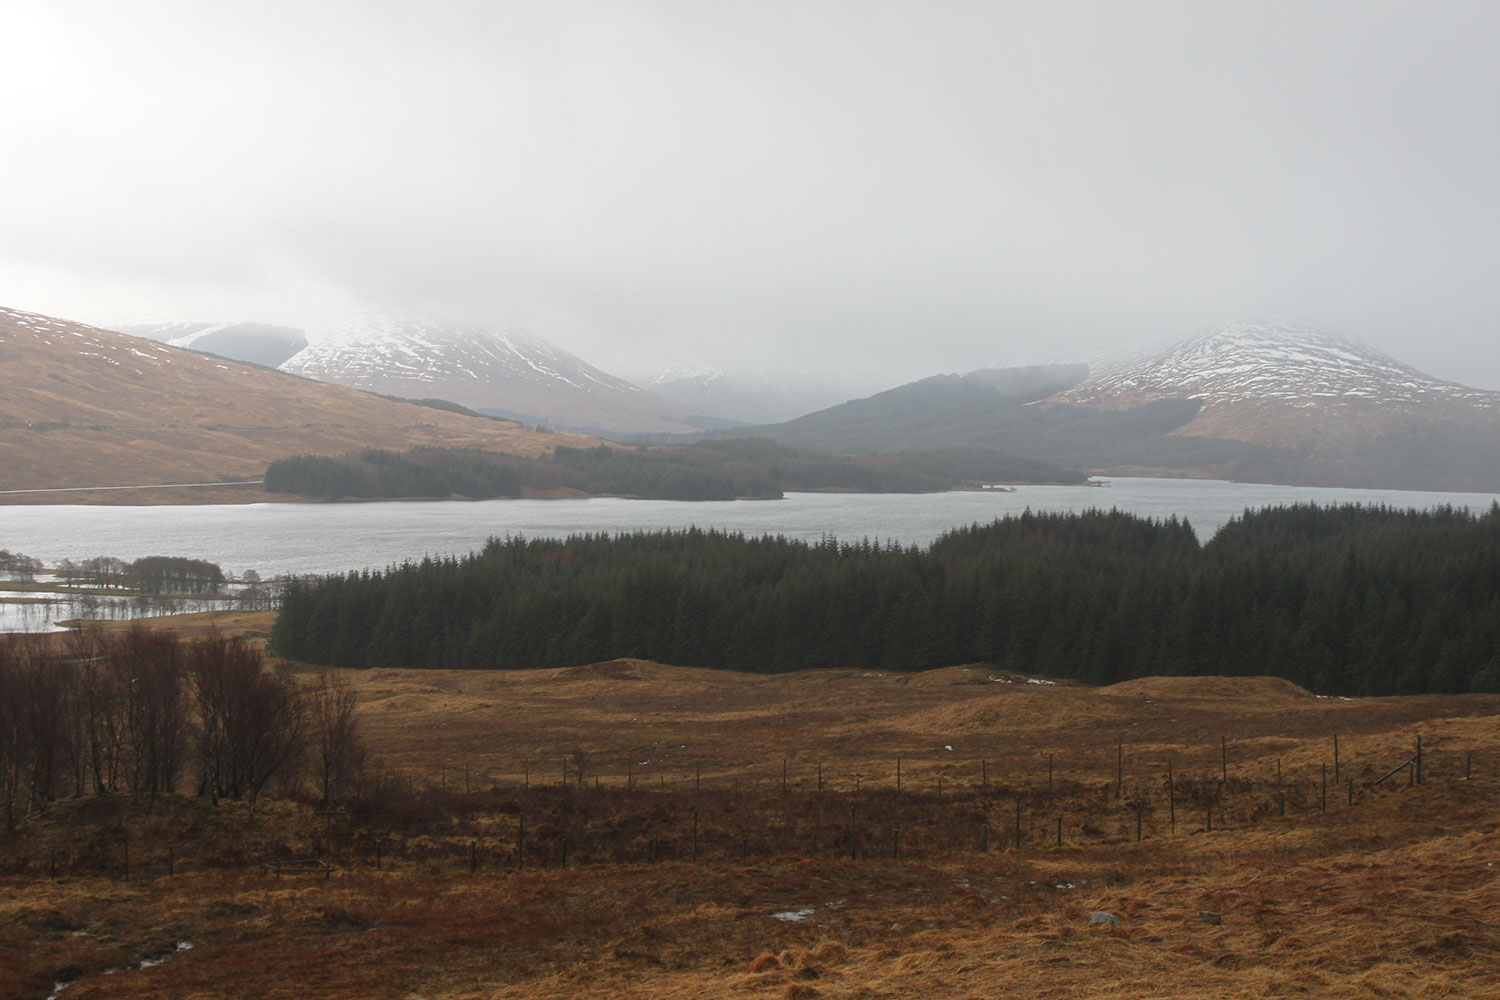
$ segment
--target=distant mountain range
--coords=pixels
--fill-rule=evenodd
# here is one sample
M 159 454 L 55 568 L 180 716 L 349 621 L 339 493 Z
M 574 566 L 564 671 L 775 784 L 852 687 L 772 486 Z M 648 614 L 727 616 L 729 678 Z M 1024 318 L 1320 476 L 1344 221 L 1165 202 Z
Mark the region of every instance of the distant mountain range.
M 385 399 L 371 394 L 47 316 L 0 308 L 0 491 L 259 479 L 270 460 L 303 453 L 335 454 L 369 448 L 405 448 L 421 445 L 466 446 L 527 455 L 548 453 L 557 443 L 590 446 L 593 438 L 533 432 L 516 423 Z
M 1489 491 L 1500 490 L 1500 395 L 1431 378 L 1367 346 L 1295 324 L 1237 322 L 1156 351 L 1100 365 L 1092 374 L 1082 365 L 979 370 L 966 375 L 935 376 L 786 422 L 736 431 L 815 448 L 847 452 L 974 445 L 1113 474 L 1206 476 L 1307 485 Z
M 110 428 L 153 427 L 132 441 L 141 454 L 159 454 L 165 470 L 169 426 L 204 469 L 202 448 L 179 433 L 186 426 L 227 428 L 257 441 L 255 448 L 227 447 L 217 471 L 258 472 L 253 463 L 228 461 L 237 454 L 277 458 L 301 452 L 346 450 L 377 445 L 338 417 L 313 413 L 324 404 L 347 416 L 347 397 L 316 395 L 310 377 L 401 397 L 442 400 L 553 427 L 584 427 L 655 442 L 757 436 L 840 454 L 978 448 L 1105 474 L 1212 477 L 1309 485 L 1500 491 L 1500 394 L 1433 379 L 1367 346 L 1305 326 L 1281 322 L 1229 324 L 1161 349 L 1095 364 L 984 369 L 963 375 L 940 375 L 852 399 L 786 420 L 739 426 L 731 418 L 793 411 L 817 398 L 871 388 L 853 377 L 798 373 L 777 379 L 678 364 L 634 373 L 659 391 L 651 392 L 538 340 L 478 326 L 370 320 L 314 329 L 244 323 L 131 329 L 199 350 L 252 359 L 300 375 L 295 405 L 259 396 L 242 406 L 264 415 L 269 427 L 247 434 L 237 384 L 261 394 L 265 378 L 289 376 L 189 353 L 160 362 L 159 348 L 60 320 L 7 311 L 9 336 L 0 349 L 14 355 L 23 339 L 38 371 L 55 372 L 60 384 L 28 376 L 9 392 L 0 424 Z M 504 437 L 458 413 L 433 442 L 415 430 L 417 419 L 400 404 L 371 423 L 389 430 L 385 448 Z M 76 480 L 88 456 L 64 449 L 27 458 L 27 481 Z M 327 433 L 274 431 L 293 415 Z M 173 381 L 188 371 L 218 380 L 212 390 Z M 40 332 L 65 328 L 89 332 L 48 340 Z M 163 410 L 148 414 L 147 397 Z
M 269 364 L 305 377 L 404 398 L 442 398 L 488 414 L 553 428 L 594 433 L 673 433 L 724 425 L 730 422 L 710 415 L 699 416 L 691 407 L 656 394 L 603 371 L 539 338 L 512 334 L 485 325 L 365 316 L 335 325 L 309 325 L 299 328 L 250 323 L 130 326 L 126 332 L 235 358 Z

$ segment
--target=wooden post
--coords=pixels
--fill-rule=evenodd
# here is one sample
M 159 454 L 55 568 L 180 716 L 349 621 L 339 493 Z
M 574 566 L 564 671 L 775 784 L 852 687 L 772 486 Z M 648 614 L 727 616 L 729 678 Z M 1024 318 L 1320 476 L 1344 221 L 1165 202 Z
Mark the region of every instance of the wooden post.
M 1466 765 L 1465 780 L 1470 780 L 1472 772 L 1472 751 L 1469 751 L 1466 756 Z
M 940 774 L 937 779 L 937 795 L 940 799 L 942 795 L 943 785 L 943 779 Z
M 1205 832 L 1212 832 L 1212 804 L 1205 805 Z
M 1138 843 L 1142 838 L 1142 823 L 1144 807 L 1138 806 L 1136 812 L 1136 836 L 1135 838 Z
M 788 762 L 785 756 L 783 760 L 781 789 L 783 797 L 787 794 L 788 782 Z
M 1354 780 L 1352 776 L 1348 780 L 1348 800 L 1347 804 L 1351 807 L 1354 803 L 1355 792 L 1354 789 Z
M 899 859 L 900 855 L 899 842 L 899 835 L 900 831 L 898 826 L 898 828 L 893 829 L 892 856 L 893 859 Z
M 986 823 L 981 826 L 980 849 L 980 853 L 987 853 L 988 849 L 988 824 Z
M 1061 847 L 1063 843 L 1063 818 L 1060 813 L 1056 820 L 1056 846 Z
M 742 861 L 748 857 L 748 838 L 742 838 L 741 855 Z
M 695 764 L 695 794 L 701 790 L 701 763 Z
M 1278 790 L 1279 815 L 1283 818 L 1285 817 L 1285 794 L 1283 790 Z
M 628 763 L 627 764 L 627 791 L 633 791 L 633 765 Z
M 529 790 L 529 762 L 523 762 L 523 790 Z
M 692 861 L 698 860 L 698 811 L 696 808 L 692 810 Z
M 567 776 L 568 772 L 566 757 L 562 758 L 561 783 L 565 788 L 568 780 Z
M 469 874 L 474 874 L 477 866 L 477 861 L 476 842 L 471 840 L 469 845 L 468 860 L 468 866 Z
M 1022 802 L 1019 795 L 1016 800 L 1015 819 L 1015 846 L 1018 851 L 1022 847 Z
M 856 807 L 851 805 L 850 809 L 849 830 L 849 839 L 850 859 L 857 859 L 857 836 L 856 813 Z
M 1276 779 L 1278 790 L 1280 790 L 1282 786 L 1282 765 L 1281 758 L 1278 757 L 1276 763 Z
M 896 791 L 899 793 L 901 789 L 901 767 L 902 759 L 899 754 L 896 760 Z
M 981 785 L 982 789 L 987 789 L 988 785 L 987 778 L 987 760 L 981 760 Z
M 1168 765 L 1169 809 L 1169 832 L 1175 835 L 1175 783 L 1173 775 L 1173 762 L 1169 758 Z

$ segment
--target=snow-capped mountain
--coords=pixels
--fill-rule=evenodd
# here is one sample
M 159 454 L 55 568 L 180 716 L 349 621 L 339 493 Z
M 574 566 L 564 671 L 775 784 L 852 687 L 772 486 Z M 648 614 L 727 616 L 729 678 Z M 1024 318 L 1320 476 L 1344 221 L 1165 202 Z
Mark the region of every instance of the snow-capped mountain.
M 627 369 L 623 373 L 635 383 L 692 409 L 717 414 L 742 423 L 755 425 L 777 423 L 852 399 L 866 397 L 889 387 L 886 383 L 841 372 L 818 372 L 802 370 L 731 371 L 691 359 L 652 366 Z
M 1240 321 L 1224 325 L 1166 348 L 1098 365 L 1088 379 L 1056 399 L 1088 405 L 1122 405 L 1163 398 L 1202 399 L 1204 415 L 1236 405 L 1276 403 L 1299 408 L 1323 409 L 1374 404 L 1406 410 L 1434 407 L 1494 407 L 1500 404 L 1500 394 L 1432 378 L 1371 347 L 1304 325 L 1284 321 L 1264 322 Z
M 512 333 L 480 324 L 364 316 L 335 323 L 314 322 L 280 325 L 241 322 L 219 323 L 124 324 L 121 332 L 273 367 L 309 378 L 394 396 L 445 399 L 482 412 L 558 429 L 608 433 L 683 433 L 725 423 L 714 412 L 679 403 L 605 372 L 539 338 Z
M 20 490 L 131 486 L 259 480 L 269 462 L 301 453 L 335 454 L 372 448 L 404 449 L 422 444 L 478 448 L 535 456 L 562 444 L 586 448 L 596 442 L 587 437 L 532 432 L 516 424 L 383 399 L 375 396 L 64 319 L 0 307 L 0 385 L 0 489 Z M 264 497 L 253 486 L 246 495 L 230 490 L 238 500 Z M 140 502 L 123 494 L 110 494 L 127 502 Z
M 1171 433 L 1175 435 L 1234 440 L 1261 447 L 1262 452 L 1209 472 L 1240 479 L 1297 484 L 1415 489 L 1495 489 L 1500 465 L 1500 394 L 1433 378 L 1369 346 L 1301 324 L 1241 321 L 1221 326 L 1161 350 L 1101 365 L 1084 382 L 1045 401 L 1099 409 L 1123 410 L 1163 400 L 1192 399 L 1202 404 L 1194 417 Z
M 491 326 L 368 317 L 336 325 L 306 328 L 308 345 L 281 365 L 282 371 L 401 397 L 440 397 L 474 409 L 559 428 L 603 432 L 684 432 L 700 428 L 690 409 L 607 373 L 539 338 L 504 332 Z

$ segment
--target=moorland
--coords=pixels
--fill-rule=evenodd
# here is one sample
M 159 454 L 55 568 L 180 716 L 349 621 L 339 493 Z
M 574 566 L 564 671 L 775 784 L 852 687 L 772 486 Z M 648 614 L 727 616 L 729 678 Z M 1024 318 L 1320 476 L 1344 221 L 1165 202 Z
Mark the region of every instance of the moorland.
M 336 670 L 295 663 L 276 668 L 288 683 L 348 682 L 367 756 L 346 797 L 327 809 L 313 780 L 290 781 L 251 802 L 194 795 L 191 783 L 152 802 L 126 792 L 59 797 L 5 835 L 0 916 L 0 992 L 13 997 L 777 997 L 1067 996 L 1071 997 L 1484 996 L 1500 990 L 1500 945 L 1490 917 L 1500 900 L 1494 862 L 1500 843 L 1500 695 L 1324 698 L 1270 677 L 1142 678 L 1099 688 L 974 665 L 911 673 L 836 669 L 762 675 L 620 660 L 550 670 Z M 272 630 L 272 613 L 162 620 L 189 639 L 238 633 L 255 646 Z

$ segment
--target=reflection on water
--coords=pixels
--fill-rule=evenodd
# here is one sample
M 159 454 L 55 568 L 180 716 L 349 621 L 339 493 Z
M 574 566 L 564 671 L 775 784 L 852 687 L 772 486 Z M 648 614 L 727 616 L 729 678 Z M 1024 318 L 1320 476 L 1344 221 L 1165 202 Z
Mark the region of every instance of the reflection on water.
M 81 619 L 115 621 L 215 610 L 267 608 L 273 606 L 270 599 L 262 595 L 265 588 L 254 588 L 255 593 L 226 594 L 218 598 L 145 596 L 113 594 L 86 594 L 44 591 L 27 591 L 24 600 L 16 599 L 20 592 L 0 591 L 0 632 L 46 632 L 63 630 L 60 622 Z

